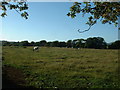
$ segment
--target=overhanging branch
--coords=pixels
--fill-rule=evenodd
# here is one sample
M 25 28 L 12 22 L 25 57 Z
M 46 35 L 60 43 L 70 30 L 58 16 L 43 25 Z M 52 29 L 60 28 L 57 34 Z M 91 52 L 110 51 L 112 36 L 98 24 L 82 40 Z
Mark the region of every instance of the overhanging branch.
M 89 31 L 92 25 L 90 25 L 88 29 L 82 31 L 81 32 L 79 28 L 78 31 L 80 33 L 85 33 L 83 32 Z

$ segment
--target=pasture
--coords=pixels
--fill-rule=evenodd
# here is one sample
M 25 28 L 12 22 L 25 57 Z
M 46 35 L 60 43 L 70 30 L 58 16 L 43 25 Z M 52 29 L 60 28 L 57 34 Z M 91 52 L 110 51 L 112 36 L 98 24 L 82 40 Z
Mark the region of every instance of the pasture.
M 37 52 L 38 51 L 33 52 L 33 47 L 25 47 L 27 48 L 19 47 L 12 47 L 4 46 L 3 49 L 3 73 L 4 75 L 4 71 L 8 78 L 9 78 L 17 84 L 18 84 L 24 87 L 44 88 L 119 88 L 118 75 L 119 77 L 118 69 L 118 50 L 96 49 L 79 49 L 79 50 L 71 48 L 67 48 L 47 47 L 41 47 L 39 51 Z

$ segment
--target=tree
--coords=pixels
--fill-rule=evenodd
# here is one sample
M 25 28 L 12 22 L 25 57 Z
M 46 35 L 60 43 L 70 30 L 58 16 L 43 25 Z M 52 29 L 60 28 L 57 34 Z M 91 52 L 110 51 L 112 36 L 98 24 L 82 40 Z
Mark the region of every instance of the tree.
M 99 37 L 95 37 L 91 38 L 87 38 L 85 45 L 85 48 L 90 48 L 101 49 L 105 49 L 107 45 L 103 38 Z
M 72 41 L 72 47 L 74 48 L 78 48 L 78 44 L 76 47 L 76 43 L 78 43 L 78 39 L 76 39 Z
M 59 47 L 59 41 L 53 41 L 51 46 L 54 47 Z
M 112 43 L 107 47 L 110 49 L 120 49 L 120 40 L 118 40 Z
M 59 47 L 66 47 L 66 42 L 59 42 Z
M 2 41 L 2 45 L 5 46 L 10 46 L 10 42 L 6 41 Z
M 52 43 L 53 42 L 47 42 L 46 45 L 47 47 L 51 47 Z
M 66 43 L 67 47 L 70 48 L 72 47 L 72 40 L 68 40 Z
M 35 46 L 35 42 L 33 40 L 30 44 L 30 46 Z
M 29 42 L 27 41 L 21 41 L 20 44 L 20 46 L 29 46 Z
M 39 44 L 41 45 L 39 46 L 45 46 L 47 42 L 46 40 L 41 40 Z
M 26 19 L 28 19 L 28 15 L 29 16 L 27 12 L 25 11 L 28 9 L 28 5 L 25 0 L 2 0 L 4 1 L 0 2 L 0 9 L 3 11 L 1 15 L 3 17 L 7 16 L 7 13 L 6 13 L 8 9 L 10 10 L 14 10 L 18 12 L 20 15 Z
M 76 45 L 77 48 L 84 48 L 85 44 L 85 40 L 83 39 L 78 39 Z
M 67 15 L 71 17 L 71 18 L 75 18 L 77 14 L 82 13 L 83 18 L 85 14 L 90 14 L 89 18 L 88 16 L 88 21 L 85 23 L 90 26 L 89 27 L 87 30 L 80 31 L 80 28 L 78 31 L 81 33 L 85 32 L 89 30 L 90 30 L 91 26 L 92 26 L 97 23 L 98 19 L 99 20 L 103 23 L 102 24 L 110 23 L 108 24 L 114 24 L 116 27 L 118 24 L 118 19 L 120 16 L 120 2 L 92 2 L 94 3 L 89 2 L 85 2 L 81 3 L 75 2 L 71 8 L 70 6 L 70 11 Z
M 36 46 L 40 46 L 40 42 L 35 42 L 34 46 L 35 45 Z

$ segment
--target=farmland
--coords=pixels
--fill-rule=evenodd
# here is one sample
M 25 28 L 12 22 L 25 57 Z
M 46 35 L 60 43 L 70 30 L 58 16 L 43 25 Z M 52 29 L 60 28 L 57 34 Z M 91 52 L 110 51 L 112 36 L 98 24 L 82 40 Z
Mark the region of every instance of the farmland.
M 79 49 L 67 48 L 47 47 L 41 47 L 39 51 L 33 52 L 32 49 L 34 47 L 14 47 L 4 46 L 3 49 L 3 75 L 5 72 L 6 77 L 10 78 L 13 82 L 23 87 L 45 88 L 117 88 L 119 87 L 118 78 L 119 74 L 118 73 L 118 50 L 98 49 Z

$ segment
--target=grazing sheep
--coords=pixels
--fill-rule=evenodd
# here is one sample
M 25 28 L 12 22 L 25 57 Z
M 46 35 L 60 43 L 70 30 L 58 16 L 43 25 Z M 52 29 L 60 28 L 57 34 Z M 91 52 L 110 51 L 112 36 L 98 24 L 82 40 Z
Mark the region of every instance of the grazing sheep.
M 38 45 L 37 47 L 36 45 L 33 49 L 33 51 L 38 51 L 39 49 Z
M 76 48 L 79 50 L 81 48 Z

